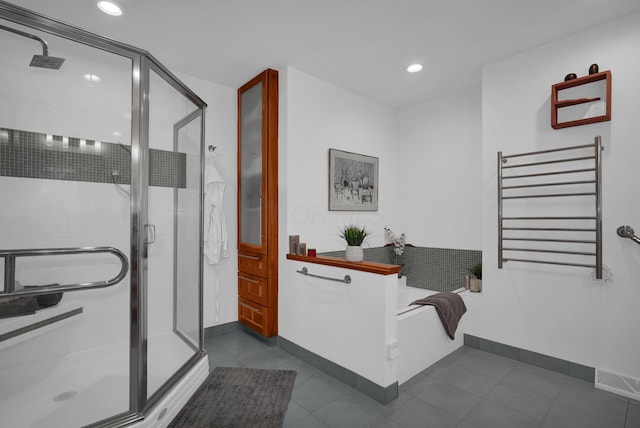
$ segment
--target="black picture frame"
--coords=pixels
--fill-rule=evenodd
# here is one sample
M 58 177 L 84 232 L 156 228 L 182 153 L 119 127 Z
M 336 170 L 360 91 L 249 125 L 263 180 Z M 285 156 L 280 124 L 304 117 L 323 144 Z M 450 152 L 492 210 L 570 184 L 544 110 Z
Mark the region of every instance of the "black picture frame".
M 378 168 L 379 159 L 375 157 L 334 149 L 329 149 L 329 211 L 378 211 L 378 185 L 379 181 Z

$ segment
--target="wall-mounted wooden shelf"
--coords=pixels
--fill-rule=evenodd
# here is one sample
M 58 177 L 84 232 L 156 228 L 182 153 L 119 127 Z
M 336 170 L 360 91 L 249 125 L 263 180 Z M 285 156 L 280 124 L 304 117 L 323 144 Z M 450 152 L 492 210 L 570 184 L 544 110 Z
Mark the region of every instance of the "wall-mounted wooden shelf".
M 403 266 L 397 265 L 393 265 L 382 263 L 366 261 L 360 262 L 351 262 L 341 258 L 326 256 L 306 256 L 287 254 L 286 259 L 300 261 L 309 263 L 325 265 L 361 271 L 384 275 L 398 274 Z
M 552 128 L 557 129 L 606 121 L 611 121 L 611 71 L 604 71 L 586 76 L 554 84 L 552 87 L 551 102 L 551 124 Z M 604 107 L 602 114 L 586 117 L 584 117 L 584 111 L 580 111 L 574 118 L 559 119 L 559 109 L 592 103 L 593 107 L 599 102 L 604 102 Z M 599 88 L 592 88 L 586 85 L 593 86 L 594 83 L 604 80 L 604 86 L 600 89 L 603 93 L 602 96 L 559 99 L 562 91 L 567 91 L 572 90 L 572 95 L 581 90 L 579 89 L 571 89 L 584 86 L 585 92 L 596 90 Z
M 556 107 L 559 108 L 582 104 L 601 100 L 601 97 L 597 97 L 593 98 L 588 98 L 570 99 L 556 102 Z

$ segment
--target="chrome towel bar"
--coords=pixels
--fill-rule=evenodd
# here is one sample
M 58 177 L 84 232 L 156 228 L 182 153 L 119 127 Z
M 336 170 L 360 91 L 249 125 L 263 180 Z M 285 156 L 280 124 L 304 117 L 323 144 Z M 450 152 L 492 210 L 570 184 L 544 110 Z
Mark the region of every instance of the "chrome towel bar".
M 628 238 L 637 243 L 638 244 L 640 244 L 640 237 L 636 236 L 634 229 L 630 226 L 625 226 L 620 226 L 617 230 L 617 234 L 621 237 Z
M 307 268 L 305 267 L 304 267 L 300 270 L 296 271 L 296 272 L 306 276 L 308 276 L 338 282 L 342 282 L 346 284 L 350 284 L 351 282 L 351 278 L 349 275 L 345 275 L 344 278 L 333 278 L 309 273 Z

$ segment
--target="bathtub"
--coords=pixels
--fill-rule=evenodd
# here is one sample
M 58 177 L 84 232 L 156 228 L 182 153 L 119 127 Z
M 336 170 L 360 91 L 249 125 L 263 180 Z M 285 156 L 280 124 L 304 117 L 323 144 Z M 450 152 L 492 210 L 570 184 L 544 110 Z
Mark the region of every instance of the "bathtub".
M 463 345 L 463 335 L 465 327 L 465 316 L 461 318 L 455 334 L 455 340 L 451 340 L 447 335 L 433 306 L 409 305 L 414 301 L 438 292 L 415 287 L 407 286 L 401 277 L 398 286 L 397 337 L 398 343 L 397 376 L 400 385 Z M 460 294 L 469 310 L 468 297 L 468 292 L 463 288 L 453 291 Z
M 384 274 L 290 259 L 283 266 L 280 285 L 279 336 L 304 351 L 297 352 L 313 365 L 384 404 L 396 398 L 397 387 L 450 353 L 462 346 L 466 315 L 461 320 L 453 341 L 448 338 L 433 306 L 409 306 L 410 302 L 436 292 L 407 286 L 405 278 L 398 278 L 396 274 Z M 352 280 L 347 286 L 325 278 L 342 278 L 348 274 Z M 315 276 L 300 275 L 304 267 Z M 467 291 L 461 290 L 469 311 Z

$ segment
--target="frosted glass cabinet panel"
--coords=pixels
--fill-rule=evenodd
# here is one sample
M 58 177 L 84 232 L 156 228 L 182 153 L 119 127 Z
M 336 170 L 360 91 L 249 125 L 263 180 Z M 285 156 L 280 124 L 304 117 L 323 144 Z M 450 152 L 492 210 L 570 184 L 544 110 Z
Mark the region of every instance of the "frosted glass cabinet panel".
M 240 95 L 240 127 L 239 131 L 240 137 L 240 163 L 239 167 L 240 177 L 240 235 L 240 242 L 262 247 L 263 236 L 262 232 L 263 212 L 263 140 L 262 135 L 263 123 L 262 95 L 263 83 L 259 82 Z

